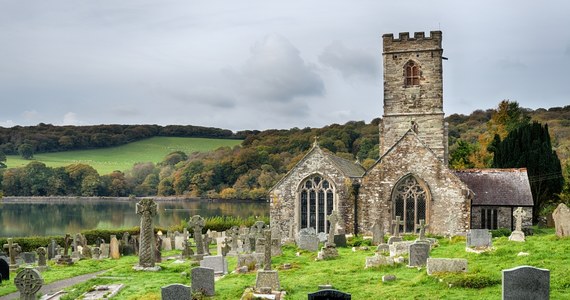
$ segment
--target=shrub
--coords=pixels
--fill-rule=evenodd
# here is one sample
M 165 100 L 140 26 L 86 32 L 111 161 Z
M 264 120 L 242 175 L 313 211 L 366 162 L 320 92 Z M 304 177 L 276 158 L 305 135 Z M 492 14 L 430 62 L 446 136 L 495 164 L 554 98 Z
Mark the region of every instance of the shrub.
M 506 236 L 506 237 L 510 236 L 511 232 L 512 231 L 506 228 L 501 228 L 494 230 L 490 230 L 492 237 L 499 237 Z

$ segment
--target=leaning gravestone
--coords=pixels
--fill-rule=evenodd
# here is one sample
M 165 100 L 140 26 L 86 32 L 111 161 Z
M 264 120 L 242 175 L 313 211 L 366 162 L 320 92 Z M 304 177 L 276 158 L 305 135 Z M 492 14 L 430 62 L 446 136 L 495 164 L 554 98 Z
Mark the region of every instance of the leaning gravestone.
M 555 224 L 556 234 L 559 238 L 560 237 L 570 236 L 570 210 L 564 203 L 560 203 L 557 207 L 552 214 L 553 219 Z
M 191 270 L 191 283 L 192 293 L 200 293 L 205 296 L 214 296 L 215 292 L 215 279 L 214 270 L 210 268 L 196 267 Z
M 502 271 L 502 300 L 541 299 L 549 299 L 550 281 L 550 271 L 546 269 L 541 269 L 529 266 L 522 266 Z
M 9 265 L 5 260 L 1 259 L 0 260 L 0 282 L 4 280 L 4 281 L 8 281 L 10 279 L 9 272 L 10 272 Z
M 154 233 L 153 216 L 157 215 L 157 204 L 151 199 L 142 199 L 136 206 L 136 213 L 141 215 L 140 228 L 140 238 L 139 261 L 138 265 L 134 267 L 137 269 L 151 269 L 155 270 L 156 254 L 156 243 Z
M 351 294 L 345 293 L 337 290 L 329 289 L 324 289 L 313 293 L 309 293 L 308 296 L 308 300 L 350 300 L 351 298 Z
M 408 266 L 411 267 L 415 267 L 424 266 L 426 265 L 430 250 L 431 247 L 429 243 L 425 243 L 422 242 L 418 243 L 414 243 L 410 245 L 409 246 L 409 261 Z
M 488 229 L 471 229 L 467 234 L 467 247 L 475 247 L 488 248 L 492 246 L 492 236 Z
M 169 285 L 161 288 L 161 299 L 164 300 L 190 300 L 192 299 L 191 294 L 191 287 L 186 285 L 180 284 L 171 284 Z
M 43 279 L 38 271 L 30 267 L 27 267 L 20 271 L 16 276 L 14 283 L 17 288 L 20 292 L 20 299 L 27 300 L 36 300 L 36 294 L 41 288 L 43 284 Z
M 314 229 L 312 228 L 304 228 L 299 231 L 297 246 L 301 249 L 309 251 L 318 251 L 319 241 L 319 240 Z

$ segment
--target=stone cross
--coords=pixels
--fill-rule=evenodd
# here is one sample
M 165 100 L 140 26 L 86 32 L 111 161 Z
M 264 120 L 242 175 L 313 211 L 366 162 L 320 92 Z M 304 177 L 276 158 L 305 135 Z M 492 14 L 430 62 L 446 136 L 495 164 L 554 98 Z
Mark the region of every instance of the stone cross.
M 327 216 L 327 219 L 330 223 L 328 238 L 328 243 L 333 244 L 334 242 L 334 236 L 336 229 L 337 223 L 339 222 L 340 218 L 337 211 L 335 210 L 333 210 L 330 215 Z
M 271 230 L 269 229 L 264 231 L 265 248 L 264 249 L 264 270 L 267 271 L 271 270 Z
M 419 235 L 418 239 L 420 240 L 424 240 L 425 238 L 425 228 L 429 227 L 429 224 L 425 224 L 425 221 L 422 219 L 421 218 L 419 225 L 417 225 L 419 229 Z
M 208 232 L 203 236 L 204 248 L 204 253 L 207 255 L 211 255 L 209 247 L 212 241 L 212 239 L 208 233 Z
M 400 229 L 399 225 L 404 225 L 404 221 L 400 221 L 400 216 L 396 216 L 396 219 L 392 221 L 392 225 L 394 226 L 393 236 L 398 237 L 400 236 Z
M 523 208 L 522 207 L 518 207 L 514 212 L 513 215 L 515 217 L 516 221 L 515 230 L 518 231 L 522 231 L 522 219 L 527 216 L 527 212 L 523 210 Z
M 64 238 L 64 251 L 63 255 L 65 256 L 69 256 L 69 249 L 72 242 L 72 239 L 70 234 L 66 234 L 66 236 Z
M 36 251 L 38 255 L 38 266 L 42 267 L 46 266 L 46 248 L 42 247 L 38 247 Z
M 3 248 L 7 250 L 8 250 L 10 258 L 10 265 L 16 266 L 16 255 L 17 250 L 19 247 L 18 243 L 14 243 L 12 242 L 12 238 L 9 238 L 7 239 L 8 243 L 3 245 Z
M 197 215 L 194 215 L 188 223 L 188 226 L 192 228 L 194 233 L 194 238 L 196 245 L 197 249 L 196 254 L 199 255 L 203 255 L 204 253 L 204 247 L 202 239 L 202 229 L 205 225 L 205 221 L 204 220 L 201 216 Z
M 237 252 L 238 246 L 239 228 L 240 227 L 234 226 L 233 226 L 225 233 L 228 234 L 231 239 L 231 250 Z
M 20 299 L 29 300 L 36 300 L 36 294 L 41 288 L 43 284 L 43 279 L 38 271 L 30 267 L 27 267 L 19 272 L 13 282 L 20 292 Z
M 223 242 L 224 246 L 221 248 L 222 256 L 226 257 L 225 256 L 227 255 L 231 248 L 229 244 L 230 240 L 228 237 L 225 237 Z
M 138 267 L 151 268 L 155 267 L 156 256 L 155 241 L 153 218 L 157 213 L 157 204 L 151 199 L 142 199 L 136 206 L 136 213 L 141 215 L 140 232 L 139 264 Z

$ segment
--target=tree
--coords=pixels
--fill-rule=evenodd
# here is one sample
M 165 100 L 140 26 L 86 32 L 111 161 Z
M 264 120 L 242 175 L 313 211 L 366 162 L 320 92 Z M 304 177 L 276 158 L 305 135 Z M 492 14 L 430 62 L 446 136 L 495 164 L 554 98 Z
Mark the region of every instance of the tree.
M 34 151 L 32 145 L 27 143 L 23 143 L 18 147 L 18 151 L 22 158 L 28 160 L 33 158 Z
M 534 203 L 533 218 L 537 221 L 539 211 L 550 201 L 554 200 L 557 194 L 561 192 L 564 181 L 560 161 L 556 153 L 552 148 L 550 137 L 547 125 L 543 126 L 537 122 L 521 126 L 510 132 L 503 141 L 497 133 L 488 148 L 493 155 L 493 167 L 500 168 L 519 168 L 523 167 L 527 169 L 529 179 L 533 196 Z
M 7 161 L 6 156 L 4 152 L 0 150 L 0 169 L 8 167 L 7 166 L 5 163 Z

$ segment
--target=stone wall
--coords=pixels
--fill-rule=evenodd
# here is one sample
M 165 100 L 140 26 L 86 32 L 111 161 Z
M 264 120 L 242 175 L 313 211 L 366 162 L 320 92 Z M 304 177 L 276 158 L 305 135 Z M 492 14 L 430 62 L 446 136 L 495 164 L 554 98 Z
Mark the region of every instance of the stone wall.
M 342 219 L 338 224 L 348 232 L 353 232 L 354 201 L 351 195 L 352 180 L 344 176 L 335 166 L 327 156 L 332 154 L 327 154 L 316 145 L 289 173 L 270 190 L 270 217 L 271 227 L 276 226 L 284 233 L 283 235 L 294 239 L 294 234 L 300 230 L 299 185 L 308 177 L 312 175 L 319 174 L 330 182 L 335 185 L 334 194 L 334 209 L 338 211 Z
M 388 231 L 393 217 L 393 211 L 392 190 L 401 178 L 410 174 L 421 180 L 431 195 L 427 202 L 426 215 L 429 226 L 427 232 L 444 235 L 454 235 L 464 233 L 469 228 L 470 212 L 470 203 L 466 196 L 468 189 L 436 156 L 430 149 L 423 144 L 415 133 L 409 131 L 392 149 L 381 158 L 380 162 L 367 171 L 362 180 L 358 203 L 358 223 L 363 232 L 369 234 L 373 223 L 379 218 L 383 221 L 385 230 Z
M 514 219 L 512 215 L 514 211 L 517 207 L 491 206 L 473 206 L 471 209 L 472 213 L 471 222 L 471 228 L 476 229 L 481 229 L 481 209 L 497 209 L 497 228 L 506 228 L 510 230 L 514 230 L 515 223 Z M 523 222 L 522 224 L 523 228 L 532 226 L 532 207 L 523 207 L 523 210 L 527 212 L 527 217 L 523 218 Z

